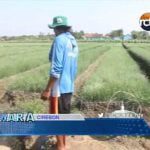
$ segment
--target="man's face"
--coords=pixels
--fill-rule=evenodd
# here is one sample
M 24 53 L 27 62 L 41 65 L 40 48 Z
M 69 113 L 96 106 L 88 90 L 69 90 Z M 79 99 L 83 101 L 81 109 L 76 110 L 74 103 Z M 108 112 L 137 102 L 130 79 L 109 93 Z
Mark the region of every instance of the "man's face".
M 56 36 L 59 35 L 60 31 L 56 28 L 54 28 L 54 32 Z

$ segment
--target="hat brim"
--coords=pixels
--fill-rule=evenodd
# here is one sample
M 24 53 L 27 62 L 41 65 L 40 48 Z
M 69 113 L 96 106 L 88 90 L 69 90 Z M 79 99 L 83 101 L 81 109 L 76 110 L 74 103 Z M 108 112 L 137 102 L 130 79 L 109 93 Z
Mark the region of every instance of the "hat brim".
M 48 27 L 51 29 L 53 29 L 59 26 L 61 26 L 72 27 L 70 25 L 66 25 L 62 24 L 58 25 L 48 24 Z
M 50 24 L 48 24 L 48 26 L 50 29 L 54 29 L 56 27 L 54 25 Z

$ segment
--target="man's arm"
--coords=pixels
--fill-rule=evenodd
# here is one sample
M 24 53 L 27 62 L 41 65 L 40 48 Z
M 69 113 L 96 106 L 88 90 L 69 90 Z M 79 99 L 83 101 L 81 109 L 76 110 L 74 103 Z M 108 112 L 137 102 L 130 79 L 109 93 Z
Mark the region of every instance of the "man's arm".
M 50 91 L 54 85 L 56 80 L 57 80 L 57 78 L 50 76 L 50 77 L 48 81 L 47 85 L 45 89 L 45 91 Z
M 41 99 L 46 100 L 49 98 L 51 89 L 52 89 L 54 84 L 55 84 L 56 80 L 59 79 L 62 72 L 63 66 L 63 50 L 61 41 L 58 40 L 60 39 L 55 39 L 55 41 L 53 45 L 53 58 L 51 64 L 52 62 L 50 73 L 49 72 L 50 77 L 48 81 L 47 85 L 41 96 Z
M 57 79 L 57 78 L 50 76 L 49 80 L 48 81 L 47 85 L 45 89 L 41 95 L 41 99 L 46 100 L 50 97 L 50 92 L 54 85 Z

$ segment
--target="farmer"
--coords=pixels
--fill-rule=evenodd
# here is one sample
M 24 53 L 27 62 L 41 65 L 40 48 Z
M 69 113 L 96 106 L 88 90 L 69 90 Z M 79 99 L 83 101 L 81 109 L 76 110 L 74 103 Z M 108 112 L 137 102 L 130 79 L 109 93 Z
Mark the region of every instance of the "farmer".
M 46 87 L 41 96 L 42 99 L 45 100 L 49 99 L 50 105 L 49 109 L 50 107 L 49 113 L 54 114 L 60 113 L 61 114 L 66 114 L 70 113 L 71 98 L 74 91 L 74 83 L 75 77 L 77 70 L 77 66 L 78 48 L 76 40 L 70 32 L 71 31 L 71 27 L 68 23 L 67 18 L 63 16 L 57 16 L 53 18 L 53 23 L 48 27 L 55 30 L 54 31 L 54 32 L 56 36 L 52 45 L 49 55 L 49 59 L 51 63 L 51 69 L 49 75 L 50 76 Z M 56 137 L 57 139 L 57 149 L 60 150 L 65 150 L 65 136 L 61 135 Z

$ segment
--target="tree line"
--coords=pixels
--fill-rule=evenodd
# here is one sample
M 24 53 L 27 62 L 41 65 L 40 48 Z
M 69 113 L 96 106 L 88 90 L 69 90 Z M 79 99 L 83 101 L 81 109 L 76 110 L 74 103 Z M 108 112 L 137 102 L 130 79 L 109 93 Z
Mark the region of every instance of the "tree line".
M 133 37 L 131 38 L 133 39 L 137 40 L 135 39 L 139 40 L 143 39 L 146 40 L 150 40 L 150 34 L 148 32 L 144 31 L 133 31 L 129 34 Z M 124 34 L 123 35 L 123 30 L 121 29 L 117 29 L 119 30 L 114 30 L 110 32 L 110 37 L 113 38 L 118 37 L 123 38 Z
M 14 36 L 1 36 L 0 39 L 2 41 L 17 40 L 34 40 L 32 39 L 37 40 L 53 40 L 55 36 L 53 35 L 55 34 L 45 34 L 41 32 L 40 31 L 39 35 L 30 35 Z M 143 40 L 150 40 L 150 34 L 148 32 L 144 31 L 132 31 L 130 34 L 132 38 L 132 39 Z M 124 36 L 123 29 L 119 29 L 117 30 L 113 30 L 109 33 L 106 34 L 110 36 L 109 37 L 113 39 L 113 38 L 118 37 L 122 39 L 123 39 Z M 75 31 L 73 32 L 72 30 L 72 33 L 75 37 L 77 39 L 83 39 L 83 37 L 85 33 L 82 29 L 81 31 L 77 32 L 79 31 Z

